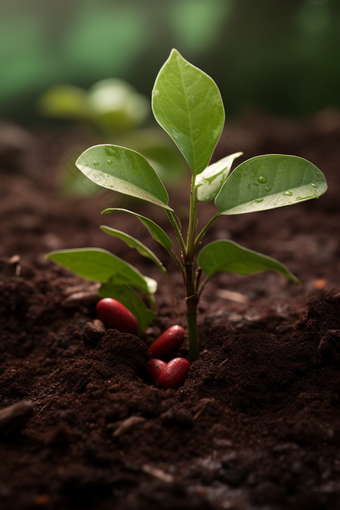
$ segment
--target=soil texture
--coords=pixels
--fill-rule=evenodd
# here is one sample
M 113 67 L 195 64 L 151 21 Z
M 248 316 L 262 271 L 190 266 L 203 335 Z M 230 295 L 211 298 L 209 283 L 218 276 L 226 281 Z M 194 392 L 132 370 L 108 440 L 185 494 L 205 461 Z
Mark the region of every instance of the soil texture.
M 213 159 L 242 150 L 245 159 L 264 153 L 294 154 L 310 160 L 325 173 L 330 190 L 319 199 L 280 209 L 219 219 L 203 239 L 203 244 L 223 237 L 281 260 L 302 281 L 298 287 L 272 271 L 244 277 L 223 273 L 207 284 L 200 305 L 199 324 L 201 356 L 193 365 L 185 382 L 178 390 L 163 390 L 150 380 L 146 369 L 150 343 L 172 324 L 185 325 L 182 280 L 172 259 L 156 244 L 136 218 L 127 215 L 99 216 L 103 209 L 110 206 L 130 208 L 158 222 L 173 238 L 162 210 L 109 192 L 74 200 L 62 199 L 56 184 L 60 171 L 77 145 L 85 148 L 95 142 L 74 131 L 32 135 L 8 125 L 12 138 L 0 144 L 1 199 L 0 298 L 0 506 L 2 510 L 148 509 L 209 510 L 333 510 L 340 507 L 340 247 L 339 243 L 340 151 L 340 114 L 328 110 L 307 121 L 280 120 L 255 114 L 225 129 Z M 77 278 L 45 259 L 44 254 L 50 250 L 90 246 L 106 248 L 136 266 L 142 273 L 159 281 L 156 299 L 159 315 L 143 338 L 113 330 L 95 331 L 85 325 L 96 318 L 97 284 Z M 173 277 L 179 306 L 174 305 L 169 284 L 153 263 L 98 229 L 103 222 L 138 238 L 157 254 Z M 184 231 L 188 206 L 189 180 L 170 190 L 170 203 L 182 217 Z M 216 213 L 212 202 L 200 207 L 200 227 Z M 175 355 L 188 356 L 186 343 Z M 7 131 L 5 123 L 0 130 L 0 136 Z

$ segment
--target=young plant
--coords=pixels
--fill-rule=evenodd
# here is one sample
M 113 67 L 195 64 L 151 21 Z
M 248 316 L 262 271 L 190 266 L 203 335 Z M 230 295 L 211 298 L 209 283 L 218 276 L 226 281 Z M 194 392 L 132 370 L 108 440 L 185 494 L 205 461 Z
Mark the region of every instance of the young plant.
M 197 329 L 197 311 L 199 299 L 206 284 L 213 276 L 222 271 L 245 275 L 265 270 L 274 270 L 297 284 L 298 280 L 283 264 L 272 258 L 242 247 L 231 240 L 218 240 L 207 245 L 198 253 L 199 246 L 203 237 L 211 225 L 221 216 L 249 213 L 290 205 L 321 196 L 327 189 L 326 178 L 316 166 L 302 158 L 288 155 L 264 155 L 252 158 L 242 163 L 230 174 L 233 161 L 243 153 L 236 153 L 226 157 L 216 163 L 209 165 L 211 158 L 224 126 L 224 109 L 219 89 L 211 78 L 185 60 L 176 50 L 172 50 L 170 56 L 158 74 L 152 94 L 152 107 L 155 118 L 176 144 L 187 162 L 192 174 L 191 181 L 189 224 L 186 238 L 182 233 L 181 224 L 174 211 L 170 206 L 167 191 L 149 162 L 136 151 L 113 145 L 100 145 L 89 148 L 77 159 L 77 166 L 90 180 L 103 187 L 150 202 L 164 210 L 176 235 L 181 253 L 178 257 L 173 250 L 170 238 L 157 224 L 142 215 L 123 209 L 114 208 L 103 210 L 104 214 L 121 211 L 136 216 L 149 231 L 152 237 L 168 251 L 181 270 L 186 291 L 186 313 L 190 360 L 194 361 L 200 355 Z M 110 297 L 118 300 L 131 311 L 137 320 L 141 334 L 155 316 L 153 295 L 156 290 L 156 282 L 142 275 L 134 268 L 122 260 L 106 251 L 94 248 L 51 252 L 47 257 L 73 272 L 88 279 L 103 282 L 99 292 L 100 297 Z M 126 242 L 128 246 L 136 248 L 141 254 L 151 259 L 167 277 L 166 269 L 156 255 L 138 240 L 118 230 L 102 225 L 103 231 Z M 197 203 L 214 200 L 218 211 L 201 230 L 197 232 Z M 152 311 L 148 310 L 134 290 L 146 292 Z M 201 283 L 202 272 L 206 276 Z

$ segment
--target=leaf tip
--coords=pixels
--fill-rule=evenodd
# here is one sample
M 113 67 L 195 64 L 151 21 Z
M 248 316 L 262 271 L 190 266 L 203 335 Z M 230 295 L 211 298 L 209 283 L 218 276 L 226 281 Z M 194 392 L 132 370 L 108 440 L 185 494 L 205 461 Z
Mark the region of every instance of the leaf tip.
M 173 55 L 176 56 L 181 56 L 179 52 L 176 48 L 172 48 L 172 49 L 170 53 L 170 59 Z

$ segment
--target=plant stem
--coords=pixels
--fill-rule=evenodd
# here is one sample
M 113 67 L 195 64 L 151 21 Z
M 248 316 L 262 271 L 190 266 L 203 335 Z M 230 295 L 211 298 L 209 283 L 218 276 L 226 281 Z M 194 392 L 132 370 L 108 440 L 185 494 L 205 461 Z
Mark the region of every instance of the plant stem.
M 187 328 L 189 340 L 189 357 L 190 363 L 198 359 L 199 353 L 198 333 L 197 330 L 197 310 L 195 314 L 191 314 L 187 313 Z
M 198 203 L 194 177 L 192 177 L 191 186 L 190 202 L 189 221 L 186 250 L 184 255 L 185 273 L 186 301 L 186 312 L 188 336 L 189 340 L 189 358 L 191 362 L 197 360 L 199 353 L 199 347 L 197 327 L 197 313 L 198 299 L 195 270 L 194 264 L 195 260 L 195 241 L 197 221 L 197 205 Z
M 175 232 L 177 238 L 179 242 L 181 248 L 182 254 L 185 254 L 186 252 L 186 248 L 181 232 L 175 217 L 172 211 L 170 211 L 166 210 L 166 214 L 167 214 L 171 224 Z
M 196 238 L 194 245 L 195 253 L 197 249 L 200 242 L 202 238 L 213 223 L 220 217 L 220 213 L 218 213 L 214 216 L 213 216 L 198 235 Z
M 194 248 L 196 232 L 197 222 L 197 206 L 198 202 L 197 195 L 197 190 L 195 186 L 195 179 L 192 175 L 191 184 L 190 200 L 189 221 L 188 232 L 187 237 L 187 241 L 186 252 L 190 261 L 193 261 L 195 254 Z
M 212 277 L 208 277 L 203 281 L 202 282 L 199 287 L 198 290 L 198 296 L 199 298 L 204 288 L 210 279 Z

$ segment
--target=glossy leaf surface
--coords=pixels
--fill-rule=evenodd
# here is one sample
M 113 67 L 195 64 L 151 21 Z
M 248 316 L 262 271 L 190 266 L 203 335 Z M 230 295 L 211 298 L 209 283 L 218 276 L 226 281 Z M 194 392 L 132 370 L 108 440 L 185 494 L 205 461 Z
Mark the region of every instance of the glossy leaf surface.
M 218 88 L 214 81 L 206 74 L 188 62 L 174 49 L 158 74 L 152 93 L 152 107 L 154 115 L 157 121 L 175 142 L 185 158 L 193 174 L 198 175 L 208 166 L 213 152 L 222 132 L 224 124 L 224 111 L 222 99 Z
M 106 226 L 99 227 L 106 233 L 111 236 L 119 238 L 125 242 L 129 247 L 134 248 L 143 256 L 150 258 L 159 268 L 164 274 L 167 274 L 166 270 L 162 263 L 154 253 L 146 246 L 138 240 L 127 234 L 116 229 Z
M 68 270 L 86 279 L 99 282 L 106 282 L 110 281 L 117 285 L 129 285 L 135 288 L 143 291 L 147 294 L 152 294 L 156 291 L 157 283 L 153 280 L 143 276 L 139 271 L 129 264 L 109 252 L 105 250 L 94 248 L 84 248 L 82 249 L 77 249 L 54 251 L 47 254 L 46 257 Z
M 125 209 L 117 208 L 108 208 L 101 212 L 103 214 L 107 214 L 117 212 L 124 212 L 132 215 L 136 217 L 140 220 L 142 224 L 144 224 L 149 231 L 152 237 L 166 249 L 169 250 L 172 248 L 172 241 L 164 231 L 156 223 L 149 219 L 141 215 L 131 211 Z
M 197 190 L 197 196 L 198 200 L 203 202 L 212 200 L 218 193 L 229 174 L 234 159 L 242 155 L 242 151 L 228 156 L 209 166 L 201 173 L 196 176 L 195 183 Z
M 149 162 L 167 188 L 170 186 L 175 186 L 182 180 L 186 173 L 186 165 L 177 147 L 165 132 L 157 126 L 154 128 L 149 128 L 136 131 L 133 133 L 129 132 L 127 136 L 120 143 L 121 146 L 128 147 L 136 151 L 145 157 Z
M 320 196 L 326 191 L 327 187 L 325 176 L 315 165 L 299 156 L 275 155 L 265 155 L 252 158 L 240 164 L 231 174 L 225 182 L 215 200 L 215 204 L 221 214 L 229 215 L 246 213 L 270 209 L 294 204 Z
M 132 288 L 126 285 L 115 285 L 111 283 L 105 283 L 101 285 L 98 293 L 101 298 L 109 297 L 115 299 L 124 305 L 134 316 L 138 322 L 139 334 L 143 334 L 157 314 L 149 310 L 141 299 Z
M 132 150 L 113 145 L 97 145 L 86 150 L 78 159 L 76 165 L 90 180 L 103 187 L 131 196 L 141 199 L 170 210 L 172 209 L 167 205 L 169 200 L 167 192 L 155 171 L 144 157 L 138 153 Z
M 205 246 L 198 255 L 198 264 L 207 276 L 211 277 L 220 272 L 229 272 L 244 275 L 258 272 L 266 270 L 274 270 L 295 283 L 299 283 L 299 280 L 291 273 L 287 267 L 275 259 L 245 248 L 232 241 L 226 240 L 219 240 L 211 243 Z

